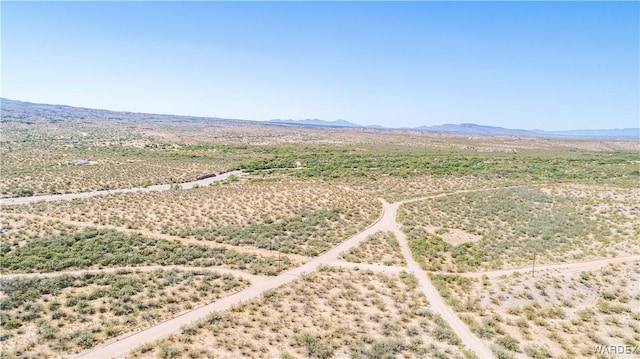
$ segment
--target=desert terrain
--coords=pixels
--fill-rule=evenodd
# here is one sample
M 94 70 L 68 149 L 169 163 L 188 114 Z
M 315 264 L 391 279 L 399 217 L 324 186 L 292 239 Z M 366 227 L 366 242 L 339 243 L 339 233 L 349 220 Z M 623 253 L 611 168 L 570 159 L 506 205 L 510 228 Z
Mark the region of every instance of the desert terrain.
M 640 145 L 637 140 L 607 140 L 447 134 L 424 131 L 290 126 L 247 121 L 125 113 L 13 102 L 3 103 L 0 138 L 1 177 L 0 344 L 2 358 L 275 358 L 578 358 L 609 357 L 597 348 L 624 347 L 630 358 L 640 353 Z

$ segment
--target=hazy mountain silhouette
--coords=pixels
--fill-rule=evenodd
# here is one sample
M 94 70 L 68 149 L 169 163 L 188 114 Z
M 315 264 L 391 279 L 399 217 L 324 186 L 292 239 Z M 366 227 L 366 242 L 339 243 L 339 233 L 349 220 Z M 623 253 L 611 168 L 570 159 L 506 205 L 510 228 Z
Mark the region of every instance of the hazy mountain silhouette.
M 59 105 L 40 104 L 0 98 L 0 107 L 3 120 L 14 118 L 24 119 L 31 117 L 46 118 L 53 122 L 64 120 L 85 119 L 90 118 L 94 119 L 140 121 L 166 120 L 177 121 L 229 121 L 234 122 L 238 120 L 203 117 L 124 112 Z M 480 125 L 471 123 L 447 124 L 431 126 L 423 126 L 403 129 L 473 135 L 523 136 L 534 137 L 596 138 L 611 139 L 640 139 L 640 128 L 606 129 L 582 129 L 559 131 L 529 130 L 505 128 L 501 127 Z M 343 120 L 327 121 L 318 119 L 288 120 L 274 119 L 263 123 L 277 125 L 346 128 L 395 129 L 376 125 L 364 126 Z

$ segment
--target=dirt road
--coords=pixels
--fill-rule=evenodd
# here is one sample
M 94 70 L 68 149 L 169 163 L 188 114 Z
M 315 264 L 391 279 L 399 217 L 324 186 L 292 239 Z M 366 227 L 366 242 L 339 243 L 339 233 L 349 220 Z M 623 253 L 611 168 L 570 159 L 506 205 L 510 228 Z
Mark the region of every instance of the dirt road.
M 57 194 L 51 195 L 45 195 L 26 197 L 8 198 L 0 199 L 0 205 L 8 205 L 27 204 L 42 201 L 47 201 L 68 200 L 93 197 L 103 195 L 125 193 L 146 193 L 156 191 L 164 191 L 172 189 L 170 184 L 164 185 L 156 185 L 145 187 L 146 188 L 138 187 L 125 189 L 121 189 L 94 191 L 78 193 Z M 197 185 L 200 186 L 206 186 L 213 182 L 223 180 L 233 175 L 238 176 L 242 175 L 242 172 L 238 170 L 225 173 L 212 178 L 210 178 L 183 183 L 178 185 L 183 189 L 190 189 Z
M 553 264 L 536 265 L 535 269 L 536 273 L 539 271 L 543 271 L 556 270 L 563 273 L 572 273 L 586 271 L 593 271 L 610 264 L 629 262 L 640 261 L 640 255 L 630 255 L 632 256 L 627 256 L 611 258 L 603 258 L 580 262 L 576 262 Z M 470 277 L 481 277 L 485 275 L 490 278 L 505 275 L 510 275 L 516 272 L 523 274 L 527 274 L 531 273 L 532 267 L 522 267 L 518 268 L 512 268 L 485 272 L 469 273 L 439 273 L 442 274 L 455 274 Z
M 479 358 L 489 358 L 494 357 L 487 345 L 473 334 L 469 329 L 444 302 L 429 280 L 427 275 L 411 257 L 405 235 L 399 229 L 396 217 L 398 207 L 405 202 L 390 204 L 382 200 L 383 207 L 381 216 L 371 225 L 364 230 L 303 265 L 285 272 L 275 277 L 256 281 L 246 289 L 177 317 L 138 332 L 125 334 L 115 340 L 98 346 L 77 356 L 77 358 L 117 358 L 126 356 L 129 352 L 142 344 L 152 342 L 179 331 L 181 327 L 204 317 L 213 311 L 220 311 L 225 310 L 236 304 L 247 301 L 260 296 L 263 291 L 276 288 L 317 269 L 321 265 L 330 265 L 341 262 L 339 258 L 340 254 L 357 245 L 369 236 L 379 231 L 393 231 L 398 239 L 407 263 L 407 271 L 415 274 L 419 281 L 419 287 L 427 297 L 434 312 L 440 314 L 458 336 L 464 345 L 477 354 Z M 441 194 L 433 197 L 440 197 L 446 194 Z
M 149 272 L 157 270 L 169 270 L 174 269 L 186 271 L 202 271 L 217 272 L 223 274 L 229 274 L 247 279 L 252 283 L 265 280 L 269 277 L 263 276 L 253 275 L 240 270 L 236 270 L 216 267 L 197 267 L 173 265 L 154 265 L 152 266 L 124 267 L 105 268 L 64 271 L 41 273 L 32 273 L 4 274 L 0 275 L 0 278 L 4 279 L 23 278 L 35 278 L 39 277 L 44 278 L 54 277 L 62 275 L 80 275 L 84 273 L 115 273 L 122 270 L 132 271 Z
M 494 357 L 487 343 L 478 338 L 471 331 L 446 304 L 431 282 L 427 274 L 412 257 L 405 234 L 401 231 L 396 219 L 397 210 L 403 204 L 428 199 L 443 197 L 453 193 L 442 193 L 436 195 L 407 200 L 391 204 L 381 200 L 383 204 L 381 216 L 367 228 L 319 256 L 300 266 L 282 273 L 275 277 L 255 277 L 252 281 L 252 285 L 245 289 L 151 327 L 135 332 L 126 333 L 108 342 L 97 346 L 76 356 L 76 358 L 118 358 L 123 357 L 140 345 L 154 341 L 180 331 L 181 327 L 192 323 L 207 316 L 211 312 L 225 310 L 233 306 L 260 296 L 265 290 L 273 289 L 290 282 L 306 273 L 312 272 L 322 265 L 339 265 L 373 270 L 378 269 L 393 272 L 403 270 L 414 273 L 419 282 L 419 287 L 429 301 L 431 310 L 442 317 L 456 334 L 464 345 L 481 359 Z M 387 268 L 357 264 L 349 264 L 339 259 L 341 253 L 350 249 L 378 231 L 393 232 L 398 240 L 403 255 L 407 263 L 407 267 L 397 266 Z M 571 267 L 577 270 L 590 264 L 581 263 L 539 266 L 540 270 Z M 469 275 L 499 275 L 511 273 L 519 269 L 471 274 Z M 495 188 L 478 190 L 465 190 L 454 193 L 474 192 L 494 190 Z M 606 263 L 616 259 L 605 259 Z
M 463 344 L 480 358 L 492 358 L 493 354 L 488 345 L 474 334 L 459 318 L 455 313 L 444 301 L 431 282 L 427 274 L 412 257 L 406 236 L 399 228 L 399 224 L 395 220 L 398 207 L 407 201 L 389 205 L 386 209 L 387 213 L 394 218 L 393 224 L 385 230 L 392 231 L 395 235 L 407 264 L 407 271 L 412 272 L 418 280 L 419 287 L 429 301 L 431 310 L 436 313 L 440 314 L 460 339 Z
M 111 341 L 96 347 L 77 356 L 77 358 L 118 358 L 126 356 L 130 351 L 143 344 L 155 341 L 161 338 L 180 331 L 180 327 L 194 322 L 199 319 L 203 318 L 213 311 L 221 311 L 229 308 L 234 305 L 259 297 L 263 291 L 275 288 L 292 281 L 304 274 L 313 271 L 323 264 L 329 264 L 337 259 L 341 253 L 357 245 L 371 234 L 389 227 L 395 223 L 395 211 L 390 217 L 387 213 L 387 209 L 390 205 L 383 201 L 383 208 L 381 216 L 371 225 L 362 231 L 317 257 L 298 267 L 287 271 L 277 276 L 255 281 L 250 287 L 209 304 L 141 331 L 133 333 L 127 333 Z
M 536 265 L 535 272 L 546 273 L 549 271 L 566 274 L 587 271 L 595 271 L 610 264 L 633 262 L 640 261 L 640 255 L 627 256 L 610 258 L 603 258 L 580 262 L 560 263 Z M 531 267 L 518 267 L 492 271 L 478 272 L 428 272 L 432 274 L 445 275 L 455 275 L 467 277 L 478 278 L 485 276 L 492 278 L 508 275 L 518 272 L 523 275 L 531 273 Z M 359 263 L 347 262 L 343 260 L 337 260 L 331 263 L 332 265 L 350 269 L 369 270 L 393 274 L 397 274 L 403 271 L 407 271 L 407 267 L 395 265 L 388 266 L 377 264 Z

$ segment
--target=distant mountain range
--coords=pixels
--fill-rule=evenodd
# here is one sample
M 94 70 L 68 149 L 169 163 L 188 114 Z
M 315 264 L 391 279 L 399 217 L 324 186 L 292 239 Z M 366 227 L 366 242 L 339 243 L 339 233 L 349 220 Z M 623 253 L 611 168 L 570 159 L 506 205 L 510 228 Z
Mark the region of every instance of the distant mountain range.
M 593 138 L 612 139 L 640 139 L 640 128 L 609 129 L 595 130 L 583 129 L 559 131 L 529 130 L 507 128 L 481 125 L 469 123 L 461 124 L 449 124 L 430 126 L 423 126 L 411 128 L 401 128 L 404 129 L 472 135 L 491 135 L 514 136 L 541 137 Z M 325 121 L 317 119 L 296 120 L 285 120 L 273 119 L 269 123 L 298 126 L 315 126 L 334 127 L 357 128 L 372 128 L 385 129 L 385 127 L 375 125 L 369 126 L 363 126 L 343 120 L 331 121 Z
M 312 126 L 335 127 L 349 127 L 351 128 L 364 127 L 347 121 L 341 120 L 331 121 L 327 121 L 316 119 L 290 120 L 291 119 L 286 120 L 274 119 L 269 121 L 270 123 L 285 124 L 289 125 L 306 126 Z
M 293 120 L 286 120 L 274 119 L 265 123 L 283 126 L 304 126 L 342 128 L 399 129 L 461 134 L 470 135 L 493 135 L 512 136 L 582 138 L 599 139 L 635 139 L 640 140 L 640 128 L 609 129 L 601 130 L 583 130 L 553 131 L 513 129 L 467 123 L 459 124 L 448 124 L 432 126 L 423 126 L 412 128 L 387 128 L 376 125 L 363 126 L 343 120 L 327 121 L 317 119 Z M 63 120 L 101 119 L 123 121 L 211 121 L 235 123 L 240 120 L 201 117 L 124 112 L 84 108 L 61 105 L 54 105 L 31 103 L 0 98 L 0 112 L 2 119 L 32 117 L 48 119 L 52 122 Z

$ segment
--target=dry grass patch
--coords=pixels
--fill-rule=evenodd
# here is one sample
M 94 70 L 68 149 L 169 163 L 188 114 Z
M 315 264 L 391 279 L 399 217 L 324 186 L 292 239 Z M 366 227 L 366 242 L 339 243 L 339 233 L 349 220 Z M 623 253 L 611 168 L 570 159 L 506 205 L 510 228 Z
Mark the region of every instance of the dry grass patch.
M 142 141 L 127 141 L 123 143 L 112 143 L 106 139 L 86 144 L 63 144 L 49 143 L 31 144 L 13 143 L 0 150 L 2 161 L 2 182 L 0 186 L 0 196 L 5 197 L 65 193 L 73 193 L 109 189 L 115 189 L 190 181 L 202 175 L 234 168 L 241 159 L 251 155 L 228 153 L 216 148 L 205 150 L 181 150 L 182 145 L 172 144 L 158 144 Z
M 504 187 L 518 184 L 522 181 L 504 178 L 467 175 L 429 176 L 419 175 L 407 177 L 380 174 L 370 178 L 351 178 L 344 181 L 347 185 L 364 193 L 371 193 L 377 197 L 381 197 L 391 203 L 404 200 L 464 190 Z
M 0 217 L 0 227 L 2 235 L 0 237 L 0 246 L 2 246 L 2 254 L 15 249 L 31 240 L 48 236 L 65 235 L 79 231 L 78 227 L 64 223 L 59 220 L 45 220 L 26 218 L 19 215 L 3 214 Z
M 252 274 L 273 275 L 284 269 L 290 268 L 293 264 L 288 257 L 266 256 L 240 252 L 223 247 L 212 247 L 195 244 L 184 245 L 178 241 L 151 238 L 134 233 L 125 233 L 106 229 L 86 228 L 73 233 L 48 236 L 29 240 L 20 246 L 3 245 L 4 252 L 0 259 L 0 266 L 3 273 L 46 272 L 54 272 L 73 269 L 88 269 L 92 268 L 153 265 L 184 265 L 210 267 L 215 266 L 244 270 Z

